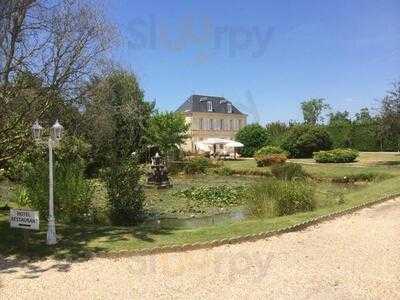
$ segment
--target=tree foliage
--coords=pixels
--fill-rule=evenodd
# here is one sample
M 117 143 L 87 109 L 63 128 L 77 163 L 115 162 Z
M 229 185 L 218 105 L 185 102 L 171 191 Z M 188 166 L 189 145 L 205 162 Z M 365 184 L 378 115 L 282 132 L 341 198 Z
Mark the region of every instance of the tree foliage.
M 73 0 L 69 1 L 63 0 L 52 1 L 44 0 L 5 0 L 0 2 L 0 165 L 4 165 L 8 161 L 24 151 L 30 144 L 30 129 L 33 122 L 38 117 L 44 125 L 52 125 L 58 117 L 65 127 L 74 132 L 80 126 L 78 110 L 78 99 L 86 83 L 93 75 L 101 72 L 103 62 L 108 51 L 111 47 L 115 36 L 112 24 L 108 23 L 100 10 L 86 1 Z
M 103 174 L 105 178 L 108 194 L 111 221 L 117 225 L 132 225 L 141 218 L 144 195 L 139 180 L 142 172 L 139 166 L 138 158 L 146 148 L 146 135 L 153 107 L 151 103 L 144 101 L 144 93 L 140 88 L 135 76 L 127 72 L 116 70 L 105 77 L 93 83 L 89 91 L 84 117 L 86 125 L 86 137 L 92 146 L 91 157 L 91 171 L 101 168 L 105 170 Z
M 352 123 L 349 112 L 347 111 L 342 112 L 338 111 L 339 112 L 329 113 L 329 119 L 328 124 L 326 128 L 332 140 L 333 146 L 335 148 L 346 148 L 351 146 Z
M 93 221 L 92 209 L 93 199 L 93 187 L 91 182 L 87 180 L 84 175 L 87 151 L 89 146 L 83 141 L 73 136 L 68 136 L 61 140 L 61 146 L 55 150 L 54 169 L 54 197 L 55 213 L 58 219 L 64 222 Z M 35 145 L 23 154 L 12 160 L 12 164 L 8 170 L 8 175 L 14 180 L 19 180 L 21 183 L 18 200 L 24 202 L 19 205 L 26 206 L 39 210 L 40 215 L 44 218 L 48 216 L 49 169 L 48 164 L 47 149 L 42 145 Z
M 119 164 L 113 166 L 106 174 L 106 184 L 108 193 L 110 210 L 110 219 L 113 224 L 118 225 L 135 225 L 142 217 L 142 213 L 144 194 L 142 187 L 139 182 L 142 173 L 135 155 L 132 155 L 124 160 L 119 162 Z
M 83 116 L 85 124 L 85 136 L 92 146 L 91 155 L 91 167 L 95 169 L 107 167 L 111 166 L 125 160 L 135 151 L 140 155 L 146 146 L 146 136 L 147 130 L 150 124 L 150 118 L 154 105 L 151 103 L 144 101 L 144 93 L 140 88 L 136 78 L 133 74 L 123 71 L 115 70 L 103 78 L 98 80 L 92 84 L 87 94 L 86 103 L 86 109 Z
M 322 150 L 329 150 L 332 146 L 332 142 L 328 133 L 323 127 L 310 125 L 304 124 L 306 125 L 293 125 L 290 129 L 288 134 L 285 140 L 282 145 L 282 148 L 289 152 L 291 157 L 300 158 L 311 158 L 313 153 Z
M 381 125 L 381 130 L 386 139 L 390 144 L 390 146 L 394 148 L 398 151 L 400 150 L 400 81 L 394 83 L 391 90 L 387 94 L 381 101 L 380 111 Z
M 165 156 L 169 154 L 180 147 L 188 136 L 189 124 L 186 123 L 185 118 L 181 113 L 169 112 L 157 112 L 151 117 L 150 124 L 148 134 L 151 144 L 157 146 Z
M 266 130 L 269 141 L 269 144 L 273 146 L 280 146 L 282 143 L 288 130 L 289 126 L 283 122 L 272 122 L 267 124 L 266 126 Z
M 304 121 L 306 124 L 315 125 L 319 122 L 318 121 L 322 120 L 322 112 L 330 107 L 329 105 L 325 103 L 325 99 L 321 98 L 312 98 L 310 99 L 305 101 L 301 103 L 301 107 L 303 114 Z
M 268 136 L 267 132 L 265 128 L 258 124 L 252 124 L 244 126 L 240 129 L 236 135 L 235 139 L 240 142 L 244 144 L 244 146 L 242 149 L 242 155 L 246 157 L 252 157 L 257 150 L 266 145 L 268 140 Z

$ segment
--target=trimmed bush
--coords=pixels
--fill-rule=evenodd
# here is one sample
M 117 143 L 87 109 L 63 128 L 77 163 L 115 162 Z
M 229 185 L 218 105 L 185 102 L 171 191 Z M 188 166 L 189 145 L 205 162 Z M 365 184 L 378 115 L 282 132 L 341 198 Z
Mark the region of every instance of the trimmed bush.
M 315 152 L 313 155 L 314 160 L 319 163 L 347 163 L 355 161 L 359 154 L 359 152 L 355 150 L 351 149 L 343 149 L 337 148 L 339 149 L 335 149 L 328 151 L 323 151 Z
M 271 167 L 271 171 L 272 175 L 278 179 L 291 181 L 292 180 L 297 180 L 306 178 L 307 175 L 300 164 L 294 163 L 289 163 L 291 162 L 287 163 L 275 165 Z
M 300 182 L 273 180 L 271 180 L 264 183 L 254 185 L 249 193 L 247 204 L 250 214 L 260 217 L 271 216 L 280 216 L 293 214 L 297 212 L 310 211 L 315 208 L 314 188 L 305 181 Z
M 287 152 L 281 148 L 276 146 L 264 146 L 255 152 L 255 155 L 261 155 L 278 154 L 282 154 L 287 155 Z
M 287 161 L 287 156 L 283 154 L 269 154 L 267 155 L 256 155 L 255 158 L 257 166 L 258 167 L 273 166 L 271 165 L 281 164 Z
M 260 167 L 271 166 L 271 165 L 284 163 L 287 159 L 287 154 L 284 150 L 279 147 L 273 146 L 265 146 L 255 152 L 254 158 L 255 158 L 257 166 Z
M 289 132 L 282 145 L 282 148 L 289 152 L 290 157 L 301 158 L 311 158 L 314 152 L 322 150 L 329 150 L 332 146 L 332 142 L 328 133 L 323 127 L 310 125 L 293 125 L 289 130 Z

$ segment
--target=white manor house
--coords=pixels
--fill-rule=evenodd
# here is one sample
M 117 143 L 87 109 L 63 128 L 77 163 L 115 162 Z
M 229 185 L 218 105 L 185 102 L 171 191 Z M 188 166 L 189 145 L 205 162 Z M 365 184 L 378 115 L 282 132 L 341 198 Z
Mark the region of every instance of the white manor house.
M 238 110 L 231 102 L 223 97 L 200 95 L 191 95 L 176 111 L 185 114 L 186 122 L 190 124 L 189 133 L 190 137 L 183 146 L 183 150 L 186 151 L 195 152 L 199 150 L 196 145 L 197 143 L 210 138 L 217 138 L 230 140 L 234 140 L 235 136 L 239 129 L 246 125 L 247 115 Z

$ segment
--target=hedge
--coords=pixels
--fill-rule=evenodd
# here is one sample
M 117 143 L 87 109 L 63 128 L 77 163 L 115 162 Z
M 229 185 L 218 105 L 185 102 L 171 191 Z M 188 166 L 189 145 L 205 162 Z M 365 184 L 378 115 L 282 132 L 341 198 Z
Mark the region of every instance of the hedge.
M 353 162 L 358 157 L 359 153 L 357 150 L 349 149 L 343 149 L 337 148 L 339 149 L 328 150 L 330 151 L 324 151 L 314 152 L 313 156 L 315 161 L 319 163 L 346 163 Z

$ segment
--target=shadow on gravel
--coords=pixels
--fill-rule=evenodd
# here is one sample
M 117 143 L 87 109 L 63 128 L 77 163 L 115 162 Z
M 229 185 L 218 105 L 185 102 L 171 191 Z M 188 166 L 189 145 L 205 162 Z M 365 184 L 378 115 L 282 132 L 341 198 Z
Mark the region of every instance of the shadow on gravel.
M 169 235 L 171 230 L 149 228 L 145 227 L 120 227 L 87 225 L 77 226 L 57 225 L 57 235 L 59 238 L 57 245 L 51 246 L 45 245 L 47 225 L 43 222 L 40 231 L 25 231 L 9 227 L 8 216 L 5 212 L 0 212 L 0 274 L 3 274 L 16 272 L 16 268 L 23 268 L 28 270 L 23 278 L 36 278 L 42 273 L 52 269 L 62 272 L 69 272 L 72 262 L 86 261 L 98 253 L 112 251 L 118 243 L 127 241 L 133 245 L 137 244 L 150 243 L 149 247 L 154 240 L 151 236 L 158 235 Z M 50 258 L 54 259 L 55 263 L 45 268 L 40 268 L 35 265 L 35 262 L 46 260 Z M 93 241 L 100 241 L 102 242 L 90 244 Z

